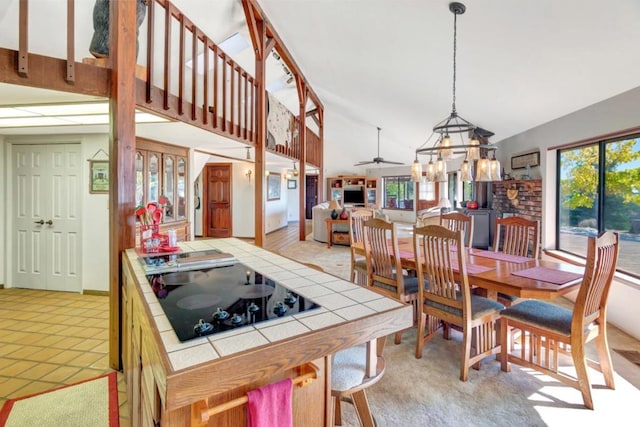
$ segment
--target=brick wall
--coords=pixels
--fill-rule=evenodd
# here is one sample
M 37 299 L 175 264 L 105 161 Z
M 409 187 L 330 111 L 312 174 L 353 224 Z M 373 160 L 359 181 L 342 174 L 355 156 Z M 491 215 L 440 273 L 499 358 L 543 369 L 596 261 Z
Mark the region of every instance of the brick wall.
M 532 220 L 542 221 L 542 180 L 510 180 L 506 181 L 493 182 L 493 196 L 492 209 L 496 210 L 497 217 L 501 217 L 503 213 L 509 213 Z M 508 198 L 507 194 L 510 189 L 518 189 L 517 202 L 517 206 Z

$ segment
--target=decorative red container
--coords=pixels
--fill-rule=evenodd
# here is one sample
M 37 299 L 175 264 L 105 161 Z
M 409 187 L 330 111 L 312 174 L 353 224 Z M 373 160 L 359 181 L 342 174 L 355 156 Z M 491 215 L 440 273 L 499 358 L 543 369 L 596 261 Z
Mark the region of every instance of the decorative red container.
M 467 209 L 478 209 L 478 202 L 476 201 L 468 201 L 466 205 Z

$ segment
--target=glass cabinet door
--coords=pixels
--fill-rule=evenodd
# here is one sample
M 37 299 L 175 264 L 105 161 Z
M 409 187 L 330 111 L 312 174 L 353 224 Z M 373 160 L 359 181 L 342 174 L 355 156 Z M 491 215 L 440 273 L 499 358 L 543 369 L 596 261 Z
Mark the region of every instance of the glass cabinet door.
M 176 219 L 182 219 L 186 218 L 186 163 L 185 159 L 178 157 L 177 162 L 177 193 L 176 204 L 177 208 Z
M 159 169 L 160 163 L 158 154 L 154 153 L 151 153 L 149 158 L 148 173 L 148 194 L 147 203 L 152 202 L 157 202 L 159 197 Z
M 331 199 L 334 199 L 338 201 L 339 202 L 341 202 L 342 198 L 342 188 L 332 188 L 331 191 Z
M 136 153 L 135 166 L 136 187 L 135 194 L 135 202 L 136 206 L 141 206 L 145 204 L 144 199 L 144 156 L 141 152 L 137 151 Z
M 175 182 L 174 177 L 174 157 L 165 154 L 163 157 L 164 161 L 164 169 L 163 186 L 164 188 L 163 195 L 169 200 L 164 208 L 164 221 L 170 221 L 174 220 L 174 206 L 175 202 L 174 185 Z

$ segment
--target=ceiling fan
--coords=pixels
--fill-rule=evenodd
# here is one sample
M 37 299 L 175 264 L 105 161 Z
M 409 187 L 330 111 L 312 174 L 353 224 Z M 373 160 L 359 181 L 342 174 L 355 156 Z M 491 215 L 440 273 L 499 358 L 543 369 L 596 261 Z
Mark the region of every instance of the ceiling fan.
M 369 161 L 362 161 L 355 164 L 354 166 L 359 166 L 369 164 L 382 164 L 380 163 L 391 164 L 401 165 L 404 163 L 391 161 L 384 160 L 384 158 L 380 157 L 380 134 L 381 128 L 377 127 L 378 133 L 378 152 L 376 157 Z

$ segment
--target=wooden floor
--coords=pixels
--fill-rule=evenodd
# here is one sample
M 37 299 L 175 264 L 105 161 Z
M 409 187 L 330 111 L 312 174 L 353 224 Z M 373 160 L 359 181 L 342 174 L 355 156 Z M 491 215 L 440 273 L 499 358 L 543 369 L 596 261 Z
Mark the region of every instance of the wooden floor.
M 290 222 L 288 226 L 277 230 L 266 235 L 264 248 L 274 252 L 280 252 L 280 250 L 294 242 L 299 241 L 299 222 Z M 305 235 L 311 234 L 311 220 L 307 220 L 305 223 Z

